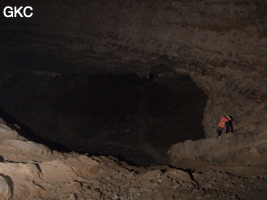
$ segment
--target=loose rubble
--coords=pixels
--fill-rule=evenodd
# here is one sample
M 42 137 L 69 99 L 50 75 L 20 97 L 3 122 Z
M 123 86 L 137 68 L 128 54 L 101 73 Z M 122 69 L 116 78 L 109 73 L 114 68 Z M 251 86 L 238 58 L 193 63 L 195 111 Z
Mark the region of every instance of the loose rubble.
M 7 200 L 41 199 L 50 200 L 54 199 L 79 200 L 142 200 L 168 200 L 223 199 L 245 199 L 249 200 L 264 199 L 267 197 L 266 168 L 263 166 L 245 167 L 207 166 L 202 169 L 197 171 L 186 169 L 179 169 L 169 166 L 132 166 L 113 157 L 93 156 L 82 155 L 75 153 L 60 153 L 49 149 L 43 145 L 28 141 L 6 125 L 4 121 L 0 123 L 0 132 L 6 135 L 0 139 L 1 146 L 0 153 L 2 160 L 0 163 L 0 199 Z

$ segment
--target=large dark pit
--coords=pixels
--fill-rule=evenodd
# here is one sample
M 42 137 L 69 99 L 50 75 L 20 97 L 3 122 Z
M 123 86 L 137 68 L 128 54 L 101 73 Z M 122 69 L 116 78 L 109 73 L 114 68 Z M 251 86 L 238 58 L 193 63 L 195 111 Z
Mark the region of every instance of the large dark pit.
M 190 139 L 194 140 L 204 138 L 204 133 L 202 124 L 203 112 L 207 98 L 204 94 L 194 83 L 190 77 L 177 75 L 167 78 L 161 77 L 139 78 L 133 74 L 123 74 L 117 75 L 104 73 L 87 75 L 83 74 L 66 74 L 43 71 L 12 70 L 1 75 L 0 90 L 1 88 L 0 102 L 4 112 L 13 117 L 18 122 L 25 125 L 24 134 L 29 138 L 36 139 L 49 145 L 54 144 L 53 148 L 65 147 L 70 150 L 97 155 L 114 155 L 139 164 L 167 163 L 166 151 L 172 144 Z

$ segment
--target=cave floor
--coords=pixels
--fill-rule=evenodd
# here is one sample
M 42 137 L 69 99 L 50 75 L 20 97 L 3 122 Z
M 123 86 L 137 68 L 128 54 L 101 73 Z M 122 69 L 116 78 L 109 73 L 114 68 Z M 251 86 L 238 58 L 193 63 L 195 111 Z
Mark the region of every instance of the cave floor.
M 138 166 L 130 165 L 114 157 L 96 156 L 91 156 L 79 154 L 74 152 L 70 153 L 62 153 L 51 150 L 44 145 L 35 143 L 27 140 L 21 136 L 7 124 L 2 120 L 0 120 L 0 153 L 1 157 L 0 164 L 0 182 L 1 186 L 0 195 L 2 199 L 20 200 L 33 199 L 67 199 L 71 200 L 94 199 L 105 199 L 146 200 L 179 199 L 183 200 L 208 199 L 226 199 L 259 200 L 266 199 L 267 189 L 267 166 L 243 166 L 231 165 L 233 166 L 213 165 L 191 166 L 191 168 L 176 168 L 165 165 Z

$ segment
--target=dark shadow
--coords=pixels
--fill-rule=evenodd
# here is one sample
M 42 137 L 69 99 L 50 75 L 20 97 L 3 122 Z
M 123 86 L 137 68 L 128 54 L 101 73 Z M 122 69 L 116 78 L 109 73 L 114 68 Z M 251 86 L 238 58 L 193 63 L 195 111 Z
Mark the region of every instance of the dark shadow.
M 39 164 L 37 162 L 35 165 L 40 172 L 43 173 L 41 168 Z
M 10 177 L 3 174 L 0 174 L 0 176 L 4 177 L 6 179 L 7 183 L 10 188 L 11 192 L 11 198 L 13 196 L 14 188 L 14 183 Z
M 91 156 L 95 156 L 99 157 L 102 156 L 109 157 L 109 156 L 113 157 L 117 159 L 121 162 L 125 162 L 127 165 L 136 167 L 149 166 L 151 165 L 146 165 L 138 164 L 133 161 L 128 159 L 123 156 L 119 155 L 106 155 L 100 154 L 96 152 L 92 153 L 89 153 L 87 152 L 82 151 L 78 153 L 83 154 L 84 154 L 90 157 Z
M 124 162 L 128 164 L 130 166 L 138 167 L 145 166 L 145 165 L 138 164 L 133 161 L 129 160 L 123 156 L 117 155 L 112 156 L 116 158 L 117 158 L 119 161 Z
M 153 80 L 154 76 L 152 72 L 150 72 L 149 77 L 150 80 Z
M 10 127 L 29 140 L 40 143 L 59 151 L 69 152 L 73 151 L 83 154 L 113 156 L 131 165 L 137 166 L 137 162 L 140 166 L 155 165 L 160 165 L 167 161 L 166 152 L 172 144 L 185 141 L 189 139 L 194 140 L 205 138 L 204 129 L 202 124 L 203 114 L 207 98 L 201 89 L 197 87 L 189 76 L 179 75 L 170 68 L 162 66 L 152 68 L 148 78 L 141 78 L 134 74 L 117 75 L 112 73 L 104 73 L 91 75 L 63 74 L 56 78 L 49 78 L 45 77 L 40 79 L 33 74 L 26 72 L 18 75 L 14 71 L 14 77 L 9 79 L 2 84 L 3 90 L 7 90 L 4 86 L 9 84 L 9 80 L 18 83 L 22 82 L 26 85 L 17 93 L 16 88 L 20 86 L 16 83 L 13 87 L 14 93 L 1 94 L 4 98 L 0 107 L 0 115 L 8 122 Z M 21 94 L 22 90 L 31 91 L 32 95 Z M 19 99 L 27 99 L 25 106 Z M 13 124 L 19 125 L 21 129 L 17 127 Z M 50 112 L 45 112 L 47 108 Z M 64 142 L 64 147 L 60 142 Z M 141 143 L 145 145 L 138 146 Z
M 196 182 L 196 180 L 194 178 L 193 174 L 195 171 L 191 169 L 183 169 L 183 171 L 184 171 L 190 176 L 191 180 Z
M 192 181 L 193 181 L 199 185 L 199 184 L 195 179 L 193 175 L 194 172 L 195 174 L 195 170 L 193 169 L 187 169 L 189 168 L 186 169 L 178 167 L 175 167 L 171 165 L 169 165 L 167 166 L 173 169 L 180 170 L 187 173 Z
M 230 117 L 230 120 L 226 122 L 225 123 L 225 130 L 226 134 L 229 133 L 233 133 L 233 122 L 232 124 L 233 117 L 231 116 L 229 116 Z M 228 120 L 229 118 L 227 116 Z
M 59 143 L 43 139 L 43 138 L 39 136 L 31 129 L 28 126 L 21 123 L 13 117 L 12 117 L 9 115 L 0 107 L 0 117 L 4 119 L 4 120 L 10 128 L 14 130 L 20 134 L 18 135 L 20 135 L 26 138 L 31 141 L 38 143 L 40 143 L 48 147 L 48 148 L 62 152 L 71 152 L 71 150 Z M 19 126 L 21 128 L 18 128 L 15 124 Z
M 231 120 L 229 122 L 232 128 L 232 133 L 234 133 L 234 130 L 233 123 L 232 123 L 234 119 L 233 116 L 230 116 Z
M 43 144 L 49 148 L 55 150 L 62 152 L 66 152 L 68 153 L 72 151 L 63 145 L 62 144 L 46 140 L 39 136 L 32 130 L 27 126 L 19 122 L 13 117 L 9 116 L 0 106 L 0 117 L 1 119 L 2 117 L 9 127 L 17 132 L 22 136 L 28 139 L 29 140 L 34 142 Z M 85 151 L 79 151 L 78 153 L 82 154 L 86 154 L 90 157 L 91 156 L 111 156 L 118 159 L 118 160 L 126 163 L 130 166 L 140 167 L 143 166 L 150 166 L 148 165 L 144 165 L 135 163 L 135 162 L 128 159 L 123 156 L 119 155 L 106 155 L 100 154 L 96 152 L 92 153 L 89 153 Z M 4 158 L 0 155 L 0 162 L 4 162 Z M 38 165 L 37 167 L 40 169 Z M 18 125 L 19 127 L 15 126 Z

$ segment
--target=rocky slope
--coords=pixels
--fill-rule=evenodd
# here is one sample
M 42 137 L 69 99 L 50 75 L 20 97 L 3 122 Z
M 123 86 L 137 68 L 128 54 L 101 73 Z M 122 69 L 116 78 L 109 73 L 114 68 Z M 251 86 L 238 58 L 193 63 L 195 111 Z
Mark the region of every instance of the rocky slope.
M 229 165 L 236 166 L 234 165 L 251 166 L 266 165 L 267 161 L 267 136 L 266 131 L 262 133 L 256 133 L 234 134 L 225 134 L 217 138 L 211 138 L 194 141 L 189 140 L 183 143 L 179 143 L 171 146 L 168 151 L 170 162 L 173 166 L 186 167 L 201 168 L 202 165 Z
M 93 156 L 81 155 L 74 153 L 61 153 L 51 150 L 40 144 L 34 143 L 22 137 L 1 119 L 0 128 L 0 142 L 1 146 L 0 151 L 1 158 L 0 167 L 0 199 L 5 200 L 22 200 L 43 199 L 48 200 L 57 199 L 80 200 L 84 199 L 107 200 L 127 200 L 142 199 L 146 200 L 179 199 L 183 200 L 208 199 L 236 199 L 248 200 L 265 199 L 267 192 L 267 185 L 266 181 L 267 175 L 266 166 L 226 166 L 210 165 L 196 171 L 179 169 L 168 166 L 132 166 L 113 157 Z

